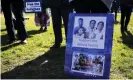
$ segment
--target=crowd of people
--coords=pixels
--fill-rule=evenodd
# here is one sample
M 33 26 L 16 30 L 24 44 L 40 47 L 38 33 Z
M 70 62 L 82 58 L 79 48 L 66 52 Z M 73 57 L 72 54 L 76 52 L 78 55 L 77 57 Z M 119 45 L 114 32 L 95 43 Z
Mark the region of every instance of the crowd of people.
M 127 29 L 128 23 L 129 23 L 133 5 L 133 0 L 42 0 L 42 8 L 43 8 L 41 13 L 35 13 L 35 19 L 36 25 L 39 25 L 41 31 L 47 31 L 47 27 L 49 24 L 49 16 L 46 11 L 47 8 L 50 8 L 51 12 L 52 20 L 53 24 L 53 28 L 55 39 L 55 43 L 52 48 L 59 48 L 62 42 L 62 33 L 61 29 L 62 25 L 62 19 L 64 23 L 65 32 L 65 36 L 67 37 L 67 30 L 69 13 L 71 13 L 74 11 L 77 13 L 107 13 L 111 11 L 112 13 L 115 9 L 116 16 L 115 17 L 115 21 L 117 17 L 117 12 L 120 5 L 121 13 L 121 32 L 128 31 Z M 2 11 L 3 11 L 5 19 L 5 23 L 8 36 L 9 39 L 8 44 L 13 43 L 16 39 L 20 40 L 21 43 L 27 43 L 26 38 L 27 40 L 27 35 L 28 35 L 25 28 L 23 13 L 24 5 L 24 0 L 1 0 Z M 101 26 L 97 28 L 99 31 L 100 34 L 100 29 L 102 29 L 103 22 L 98 22 L 100 23 L 96 26 Z M 85 31 L 85 29 L 81 26 L 78 32 L 81 33 Z M 17 28 L 17 37 L 15 36 L 15 32 L 13 28 L 14 26 L 14 24 Z M 15 17 L 15 25 L 14 23 L 13 25 L 12 11 Z M 95 21 L 93 19 L 90 23 L 90 25 L 95 25 Z M 93 38 L 97 37 L 93 34 L 89 34 L 92 35 L 87 37 L 91 38 Z M 82 19 L 80 19 L 80 25 L 82 26 Z M 93 27 L 91 27 L 91 28 L 93 32 Z M 112 4 L 112 8 L 111 10 L 111 6 Z M 83 37 L 86 35 L 82 35 Z M 100 37 L 101 39 L 103 38 L 101 37 Z

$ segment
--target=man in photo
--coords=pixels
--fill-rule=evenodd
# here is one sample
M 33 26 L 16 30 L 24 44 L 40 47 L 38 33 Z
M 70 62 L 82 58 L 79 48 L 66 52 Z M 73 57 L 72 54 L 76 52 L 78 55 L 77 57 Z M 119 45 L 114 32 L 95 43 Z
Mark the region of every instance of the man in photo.
M 102 21 L 100 21 L 97 26 L 96 32 L 97 36 L 96 34 L 96 39 L 97 39 L 100 40 L 98 39 L 103 40 L 104 37 L 103 34 L 104 22 Z
M 95 39 L 96 37 L 95 31 L 95 27 L 96 21 L 95 20 L 91 20 L 89 26 L 89 32 L 86 32 L 85 38 L 91 39 Z
M 83 19 L 81 18 L 80 17 L 78 21 L 79 25 L 79 26 L 74 29 L 74 35 L 78 36 L 76 37 L 80 37 L 84 38 L 86 36 L 84 35 L 86 31 L 85 27 L 83 27 Z

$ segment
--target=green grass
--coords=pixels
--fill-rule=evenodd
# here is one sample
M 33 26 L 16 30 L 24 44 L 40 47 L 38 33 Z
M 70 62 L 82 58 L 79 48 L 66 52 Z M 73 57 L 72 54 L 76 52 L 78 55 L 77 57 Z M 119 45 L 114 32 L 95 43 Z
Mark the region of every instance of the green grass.
M 34 23 L 34 14 L 25 14 L 25 17 L 30 17 L 30 19 L 25 21 L 26 27 L 26 29 L 29 35 L 29 36 L 28 40 L 27 38 L 28 44 L 24 45 L 19 45 L 17 42 L 9 45 L 6 45 L 7 36 L 5 28 L 3 15 L 0 14 L 1 18 L 1 63 L 1 70 L 2 78 L 24 78 L 22 79 L 31 78 L 71 78 L 65 75 L 64 74 L 64 68 L 65 48 L 65 41 L 64 28 L 62 28 L 63 32 L 63 41 L 62 46 L 60 49 L 56 49 L 52 50 L 50 48 L 54 43 L 54 36 L 52 27 L 52 23 L 51 22 L 51 26 L 48 27 L 48 31 L 46 32 L 39 32 L 39 27 L 36 27 Z M 112 58 L 111 74 L 110 78 L 113 79 L 125 79 L 129 78 L 129 79 L 133 78 L 133 35 L 133 13 L 130 21 L 128 29 L 129 29 L 132 35 L 124 37 L 124 39 L 121 38 L 120 28 L 120 24 L 115 24 L 114 29 L 113 47 Z M 118 21 L 120 21 L 120 13 L 118 16 Z

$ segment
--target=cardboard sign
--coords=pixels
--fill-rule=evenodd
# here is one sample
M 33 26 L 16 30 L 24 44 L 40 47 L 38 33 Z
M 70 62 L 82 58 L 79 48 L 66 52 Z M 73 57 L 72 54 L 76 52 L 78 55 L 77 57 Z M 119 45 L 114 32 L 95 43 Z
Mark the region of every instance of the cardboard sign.
M 113 32 L 114 20 L 114 15 L 112 14 L 81 14 L 71 13 L 69 17 L 68 32 L 67 42 L 66 49 L 65 61 L 65 65 L 64 69 L 66 74 L 74 76 L 77 76 L 81 78 L 98 79 L 108 79 L 110 74 L 111 59 L 112 47 Z
M 42 7 L 41 4 L 42 6 L 42 1 L 40 0 L 25 0 L 25 12 L 28 13 L 32 13 L 41 12 L 42 11 Z

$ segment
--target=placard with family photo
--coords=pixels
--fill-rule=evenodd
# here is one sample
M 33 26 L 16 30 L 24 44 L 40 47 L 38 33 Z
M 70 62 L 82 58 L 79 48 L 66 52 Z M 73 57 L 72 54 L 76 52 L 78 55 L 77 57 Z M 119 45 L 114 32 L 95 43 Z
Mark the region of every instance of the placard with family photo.
M 105 56 L 101 55 L 94 55 L 83 52 L 75 52 L 77 51 L 73 52 L 72 63 L 71 70 L 74 72 L 84 73 L 88 74 L 93 75 L 103 76 L 104 66 Z
M 114 19 L 114 15 L 112 14 L 85 14 L 71 13 L 69 16 L 69 20 L 67 36 L 66 51 L 65 57 L 65 61 L 64 70 L 65 74 L 72 76 L 75 76 L 79 78 L 88 79 L 109 79 L 110 75 L 111 60 L 112 50 L 113 33 Z
M 76 16 L 74 22 L 73 37 L 73 47 L 78 47 L 91 48 L 100 49 L 104 49 L 105 36 L 106 26 L 106 19 L 108 18 L 104 17 L 88 17 L 80 16 Z

